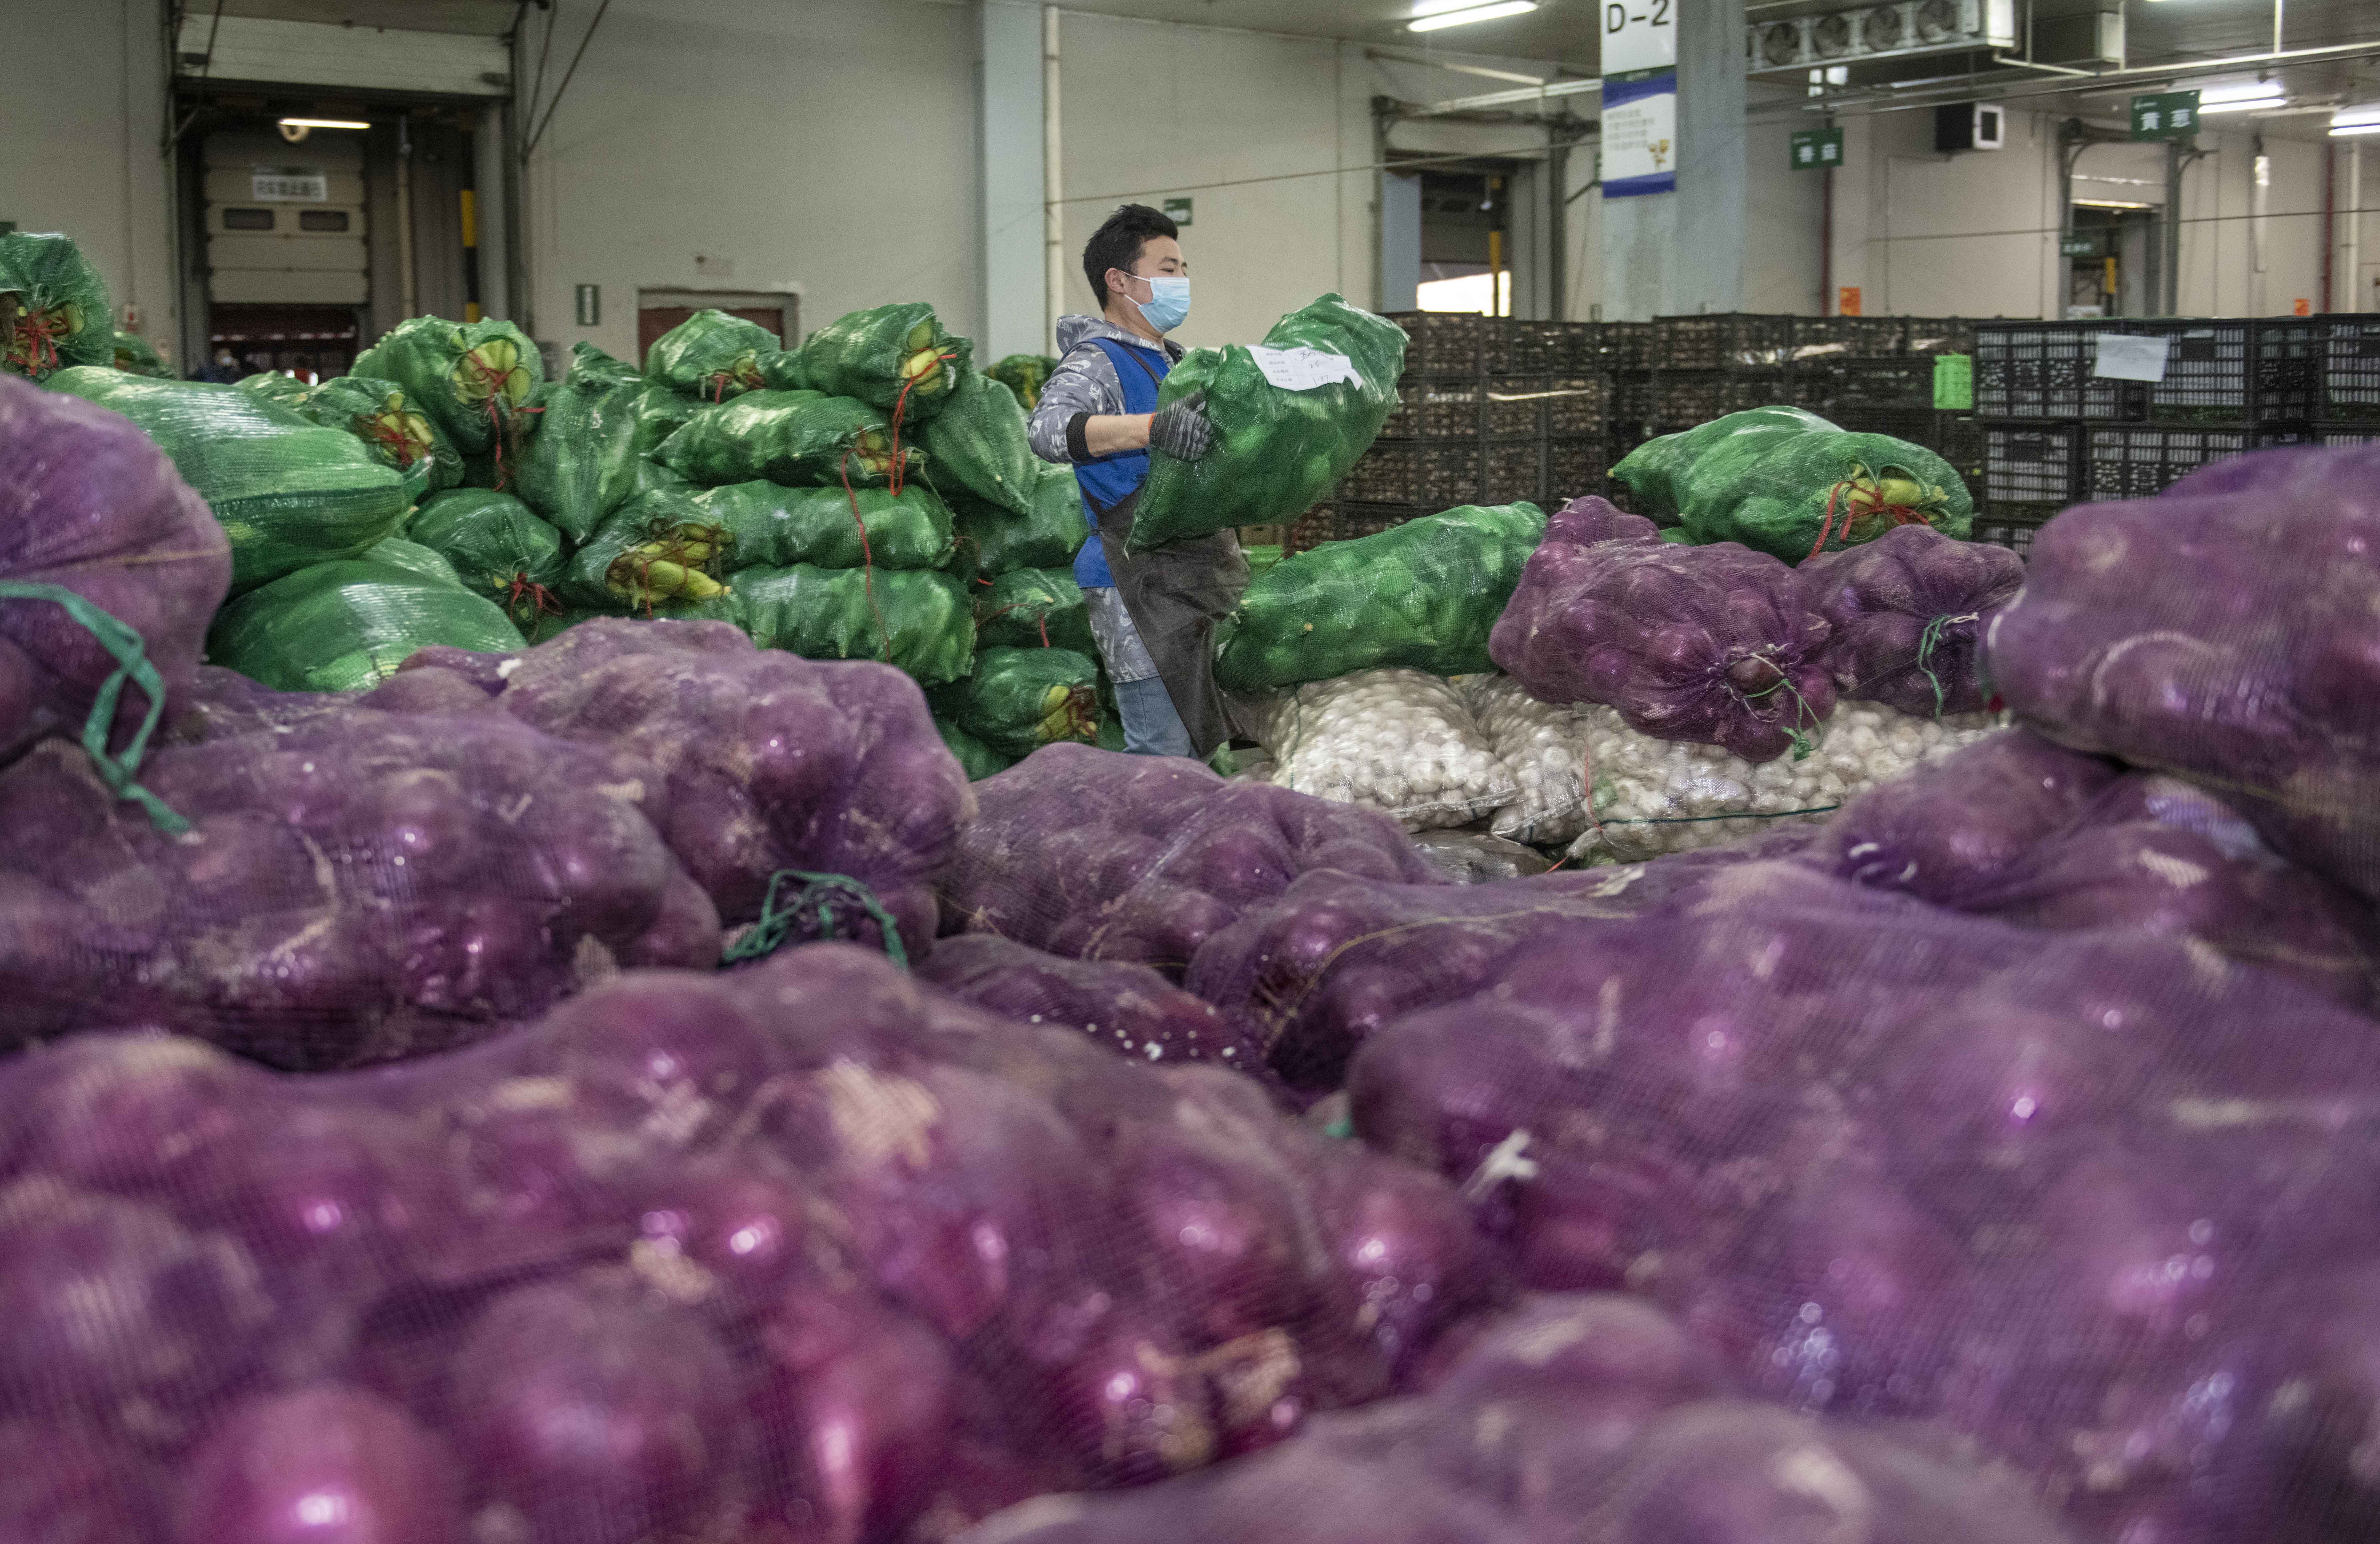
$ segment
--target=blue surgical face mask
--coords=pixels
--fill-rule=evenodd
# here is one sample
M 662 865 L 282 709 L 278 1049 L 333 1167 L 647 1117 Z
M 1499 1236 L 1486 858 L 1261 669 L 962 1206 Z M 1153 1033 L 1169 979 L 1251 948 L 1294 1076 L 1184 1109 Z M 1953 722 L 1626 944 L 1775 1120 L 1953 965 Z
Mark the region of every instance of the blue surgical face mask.
M 1185 276 L 1151 276 L 1146 281 L 1151 285 L 1152 296 L 1148 302 L 1135 302 L 1143 318 L 1160 333 L 1168 332 L 1179 327 L 1187 318 L 1191 307 L 1190 280 Z

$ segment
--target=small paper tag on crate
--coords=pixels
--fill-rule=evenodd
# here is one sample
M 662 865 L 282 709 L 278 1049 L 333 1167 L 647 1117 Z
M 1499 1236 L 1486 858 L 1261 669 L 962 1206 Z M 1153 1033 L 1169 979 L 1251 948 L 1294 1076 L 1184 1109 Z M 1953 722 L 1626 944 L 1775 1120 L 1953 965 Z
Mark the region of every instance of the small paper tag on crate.
M 2165 378 L 2171 339 L 2164 336 L 2142 336 L 2115 333 L 2098 333 L 2094 374 L 2099 378 L 2161 382 Z
M 1361 375 L 1347 356 L 1306 346 L 1281 349 L 1249 344 L 1249 352 L 1267 380 L 1277 388 L 1293 391 L 1305 391 L 1342 381 L 1360 386 L 1364 383 Z

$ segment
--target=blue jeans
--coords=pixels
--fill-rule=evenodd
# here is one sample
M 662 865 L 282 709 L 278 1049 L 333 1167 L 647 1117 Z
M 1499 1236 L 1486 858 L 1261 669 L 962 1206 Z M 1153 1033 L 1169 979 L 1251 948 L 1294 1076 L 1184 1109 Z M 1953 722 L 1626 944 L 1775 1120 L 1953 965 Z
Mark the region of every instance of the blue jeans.
M 1195 756 L 1193 742 L 1160 676 L 1139 681 L 1115 683 L 1114 688 L 1125 739 L 1124 754 Z

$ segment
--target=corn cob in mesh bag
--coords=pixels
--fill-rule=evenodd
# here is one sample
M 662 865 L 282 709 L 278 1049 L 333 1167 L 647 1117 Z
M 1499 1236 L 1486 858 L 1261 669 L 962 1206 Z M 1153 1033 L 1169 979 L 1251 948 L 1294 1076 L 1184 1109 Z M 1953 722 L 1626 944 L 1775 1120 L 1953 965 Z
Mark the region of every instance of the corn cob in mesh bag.
M 460 324 L 431 317 L 417 317 L 400 323 L 355 361 L 353 374 L 396 381 L 414 408 L 427 415 L 455 449 L 465 457 L 488 456 L 499 472 L 494 486 L 505 486 L 536 425 L 531 409 L 544 381 L 542 357 L 533 344 L 511 322 L 496 320 Z
M 302 416 L 322 427 L 345 428 L 364 441 L 377 458 L 405 476 L 408 498 L 417 504 L 430 494 L 455 486 L 464 475 L 461 459 L 425 415 L 409 405 L 401 388 L 395 382 L 354 376 L 327 379 L 288 404 Z
M 952 515 L 928 488 L 914 484 L 896 494 L 883 489 L 795 488 L 759 480 L 704 489 L 689 485 L 650 492 L 631 500 L 602 524 L 570 557 L 564 592 L 575 603 L 617 609 L 640 609 L 652 602 L 706 598 L 735 571 L 747 566 L 807 563 L 839 568 L 931 569 L 948 561 L 953 549 Z
M 1535 504 L 1521 502 L 1494 507 L 1463 506 L 1354 540 L 1330 543 L 1283 560 L 1249 585 L 1236 609 L 1217 626 L 1216 681 L 1228 691 L 1254 691 L 1331 679 L 1359 670 L 1396 665 L 1448 676 L 1491 669 L 1488 638 L 1546 530 L 1547 517 Z
M 894 304 L 852 312 L 810 334 L 798 349 L 766 357 L 761 369 L 770 389 L 809 389 L 830 395 L 854 398 L 886 415 L 896 428 L 905 428 L 929 422 L 953 400 L 972 358 L 972 342 L 946 332 L 927 302 Z
M 52 390 L 81 397 L 129 418 L 174 460 L 178 474 L 206 501 L 231 540 L 235 593 L 314 563 L 356 555 L 395 531 L 409 506 L 403 477 L 346 429 L 322 428 L 291 410 L 233 386 L 152 380 L 101 367 L 60 370 L 45 383 Z
M 288 373 L 269 370 L 249 375 L 237 382 L 238 389 L 261 398 L 293 409 L 304 400 L 310 389 L 306 383 Z
M 245 593 L 219 611 L 208 634 L 208 659 L 279 691 L 316 693 L 365 691 L 383 681 L 419 648 L 441 645 L 498 654 L 520 647 L 522 632 L 496 602 L 458 584 L 450 568 L 442 575 L 370 557 L 316 564 Z
M 462 588 L 464 582 L 452 561 L 436 550 L 404 537 L 392 537 L 380 541 L 361 555 L 361 561 L 398 568 L 443 585 Z
M 903 486 L 922 460 L 912 445 L 896 445 L 892 428 L 880 412 L 859 400 L 806 390 L 766 390 L 746 393 L 698 410 L 653 452 L 664 465 L 697 483 L 713 485 L 766 479 L 795 487 L 850 484 L 856 487 Z
M 725 617 L 743 628 L 758 645 L 820 660 L 869 660 L 891 664 L 927 687 L 955 681 L 968 674 L 975 657 L 976 633 L 967 597 L 956 580 L 939 571 L 754 564 L 730 575 L 730 594 L 674 614 Z
M 980 649 L 968 676 L 939 689 L 930 699 L 939 712 L 999 755 L 1020 760 L 1043 745 L 1060 742 L 1093 742 L 1099 730 L 1098 667 L 1090 655 L 1062 647 L 995 646 Z
M 983 741 L 938 712 L 934 718 L 935 726 L 950 753 L 960 764 L 971 782 L 995 775 L 1014 765 L 1016 759 L 996 752 Z
M 782 351 L 782 341 L 759 324 L 716 309 L 702 309 L 655 341 L 645 356 L 645 377 L 679 393 L 715 403 L 763 385 L 759 358 Z
M 1047 356 L 1019 354 L 1004 356 L 983 371 L 990 379 L 1008 387 L 1023 409 L 1029 414 L 1037 404 L 1041 390 L 1059 361 Z
M 68 236 L 53 233 L 13 233 L 0 235 L 0 369 L 41 381 L 58 369 L 80 366 L 114 366 L 117 355 L 113 313 L 104 279 Z
M 1286 523 L 1322 499 L 1365 452 L 1395 406 L 1407 339 L 1398 326 L 1329 294 L 1278 321 L 1254 354 L 1247 345 L 1192 350 L 1171 370 L 1160 392 L 1160 409 L 1201 392 L 1215 440 L 1200 459 L 1185 463 L 1153 450 L 1129 540 L 1135 551 L 1240 525 Z M 1269 366 L 1293 384 L 1277 386 L 1266 372 Z

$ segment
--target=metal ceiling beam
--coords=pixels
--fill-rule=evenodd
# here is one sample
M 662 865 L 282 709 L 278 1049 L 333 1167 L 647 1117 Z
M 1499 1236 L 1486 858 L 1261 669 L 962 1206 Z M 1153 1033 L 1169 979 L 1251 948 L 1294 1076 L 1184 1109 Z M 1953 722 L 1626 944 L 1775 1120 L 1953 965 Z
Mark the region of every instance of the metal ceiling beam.
M 2162 79 L 2180 80 L 2252 66 L 2380 56 L 2380 39 L 2370 42 L 2134 66 L 2094 73 L 2086 81 L 2065 78 L 2045 82 L 2037 78 L 2003 81 L 1979 76 L 1958 84 L 1919 91 L 1894 92 L 1887 89 L 1865 89 L 1847 95 L 1808 99 L 1792 104 L 1796 112 L 1834 113 L 1894 110 L 1975 97 L 1989 97 L 1998 100 L 2072 93 L 2104 82 L 2121 81 L 2139 83 Z
M 1410 118 L 1428 117 L 1543 102 L 1549 99 L 1599 91 L 1603 83 L 1600 78 L 1547 81 L 1537 86 L 1451 99 L 1416 107 L 1402 115 Z

